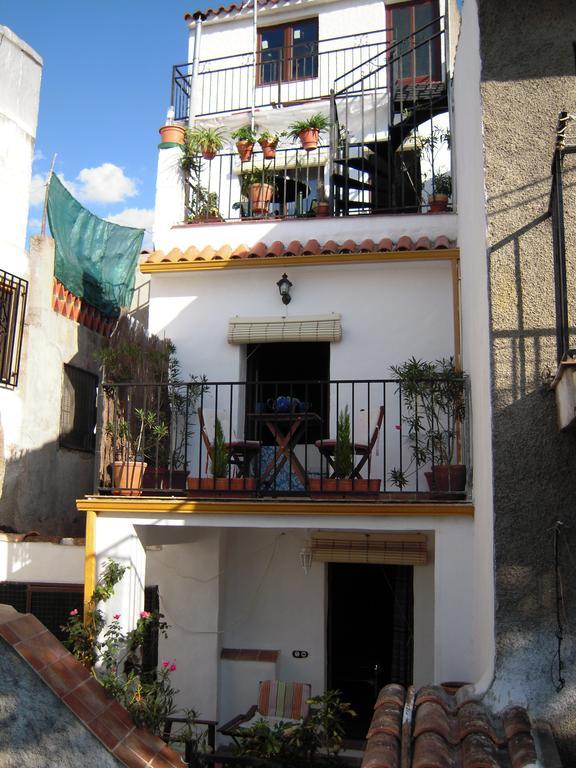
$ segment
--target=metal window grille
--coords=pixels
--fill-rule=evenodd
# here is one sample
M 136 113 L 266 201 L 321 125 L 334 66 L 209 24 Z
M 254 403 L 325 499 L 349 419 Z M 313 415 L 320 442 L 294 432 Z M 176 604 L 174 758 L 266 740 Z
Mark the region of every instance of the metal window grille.
M 59 442 L 60 446 L 71 449 L 93 452 L 95 448 L 96 406 L 98 377 L 88 372 L 70 365 L 64 364 L 61 408 L 60 438 Z
M 16 387 L 18 382 L 24 326 L 25 313 L 28 285 L 27 281 L 3 270 L 0 270 L 0 386 Z
M 61 627 L 66 624 L 70 611 L 74 609 L 82 610 L 83 596 L 83 586 L 71 584 L 40 584 L 5 582 L 0 584 L 0 602 L 11 605 L 21 613 L 30 613 L 37 617 L 60 641 L 66 639 L 66 633 L 62 631 Z

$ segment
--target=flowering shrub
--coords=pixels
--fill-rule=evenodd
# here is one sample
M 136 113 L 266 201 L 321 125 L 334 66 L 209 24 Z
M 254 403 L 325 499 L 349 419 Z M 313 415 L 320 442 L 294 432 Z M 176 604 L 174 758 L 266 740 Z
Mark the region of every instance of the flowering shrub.
M 177 692 L 171 684 L 170 675 L 176 671 L 176 663 L 164 659 L 159 670 L 144 670 L 142 653 L 145 640 L 152 630 L 157 629 L 166 637 L 167 625 L 160 613 L 142 611 L 134 629 L 124 634 L 120 625 L 120 614 L 115 614 L 107 627 L 104 615 L 98 607 L 99 603 L 109 600 L 127 568 L 109 560 L 87 606 L 85 622 L 77 609 L 71 610 L 67 622 L 63 628 L 68 634 L 66 644 L 77 659 L 88 668 L 110 696 L 120 702 L 129 712 L 136 726 L 149 728 L 155 734 L 160 735 L 165 719 L 175 712 L 174 699 Z M 192 722 L 196 714 L 191 711 L 185 715 Z

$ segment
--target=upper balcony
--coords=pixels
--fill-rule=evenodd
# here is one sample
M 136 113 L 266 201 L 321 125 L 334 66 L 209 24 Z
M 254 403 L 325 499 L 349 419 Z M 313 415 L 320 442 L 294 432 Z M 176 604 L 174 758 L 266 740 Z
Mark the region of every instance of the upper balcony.
M 397 40 L 385 28 L 364 34 L 296 44 L 200 62 L 196 74 L 190 64 L 174 66 L 172 96 L 177 120 L 189 120 L 191 111 L 196 129 L 215 128 L 222 136 L 222 146 L 217 153 L 191 156 L 186 181 L 184 223 L 203 222 L 395 213 L 425 213 L 445 210 L 452 192 L 450 131 L 444 19 L 439 17 Z M 293 124 L 319 114 L 328 122 L 316 146 L 296 146 Z M 245 155 L 235 149 L 232 133 L 240 127 L 251 127 L 256 137 L 266 132 L 280 137 L 275 148 L 255 145 Z
M 468 449 L 467 382 L 448 360 L 440 367 L 417 370 L 410 360 L 395 380 L 318 380 L 211 382 L 200 380 L 188 383 L 107 385 L 103 387 L 100 493 L 116 495 L 185 496 L 196 498 L 312 499 L 350 501 L 464 501 L 467 497 L 466 476 L 471 477 Z

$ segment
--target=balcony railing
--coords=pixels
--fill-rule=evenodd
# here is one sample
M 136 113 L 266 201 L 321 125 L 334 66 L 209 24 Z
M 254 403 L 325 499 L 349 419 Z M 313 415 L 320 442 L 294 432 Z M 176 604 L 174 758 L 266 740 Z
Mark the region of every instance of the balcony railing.
M 354 35 L 349 35 L 312 42 L 299 42 L 280 48 L 268 48 L 257 53 L 255 62 L 253 51 L 200 61 L 193 106 L 196 117 L 244 110 L 272 105 L 285 105 L 301 103 L 314 99 L 327 98 L 337 76 L 371 59 L 385 48 L 388 30 L 382 29 Z M 189 119 L 192 88 L 192 63 L 174 65 L 172 83 L 172 102 L 177 120 Z
M 467 388 L 465 379 L 453 377 L 404 386 L 397 380 L 195 382 L 169 385 L 119 384 L 103 386 L 102 411 L 100 493 L 134 495 L 190 495 L 196 497 L 278 497 L 359 498 L 409 500 L 423 498 L 461 500 L 467 497 L 466 474 L 470 477 L 468 451 Z
M 452 191 L 451 164 L 451 142 L 446 75 L 442 49 L 445 38 L 442 18 L 438 18 L 403 39 L 377 51 L 334 79 L 330 95 L 329 129 L 321 136 L 322 146 L 311 151 L 293 147 L 289 138 L 281 137 L 274 159 L 264 159 L 263 152 L 255 151 L 248 162 L 241 162 L 229 135 L 224 135 L 226 149 L 212 160 L 197 159 L 187 185 L 185 221 L 191 222 L 209 219 L 269 218 L 326 215 L 343 216 L 376 213 L 424 213 L 446 210 Z M 267 122 L 264 114 L 257 119 L 256 131 L 277 131 L 277 125 Z

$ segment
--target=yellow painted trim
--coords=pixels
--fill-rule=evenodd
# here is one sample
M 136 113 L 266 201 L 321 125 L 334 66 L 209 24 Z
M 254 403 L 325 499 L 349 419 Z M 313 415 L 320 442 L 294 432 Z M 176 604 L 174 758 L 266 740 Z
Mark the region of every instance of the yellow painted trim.
M 131 515 L 150 514 L 164 516 L 212 514 L 217 515 L 244 515 L 256 517 L 271 515 L 288 516 L 307 516 L 322 515 L 353 516 L 357 515 L 380 516 L 443 516 L 474 517 L 474 504 L 467 502 L 373 502 L 351 501 L 341 502 L 307 501 L 270 501 L 256 500 L 228 501 L 224 500 L 212 501 L 183 498 L 123 497 L 103 496 L 86 498 L 77 500 L 77 508 L 90 514 L 103 513 L 110 513 Z
M 86 518 L 85 551 L 84 584 L 84 620 L 86 620 L 88 603 L 89 603 L 96 585 L 96 560 L 95 541 L 96 511 L 88 510 Z
M 209 261 L 191 261 L 148 263 L 140 264 L 140 271 L 145 274 L 190 271 L 203 271 L 232 269 L 269 268 L 300 266 L 314 266 L 356 263 L 409 262 L 435 261 L 439 260 L 452 261 L 459 259 L 459 248 L 430 250 L 356 253 L 300 255 L 257 258 L 249 258 Z

